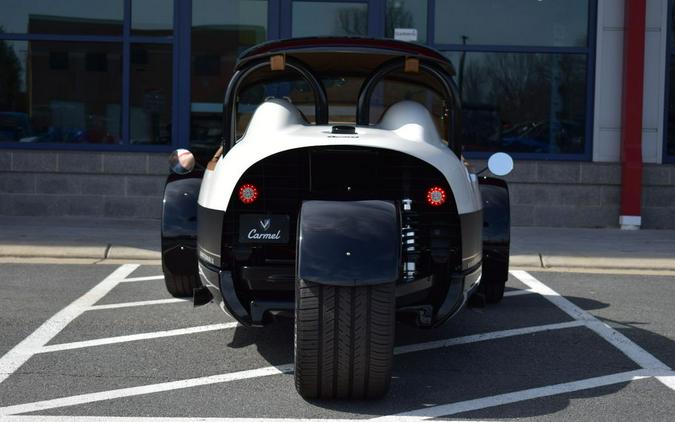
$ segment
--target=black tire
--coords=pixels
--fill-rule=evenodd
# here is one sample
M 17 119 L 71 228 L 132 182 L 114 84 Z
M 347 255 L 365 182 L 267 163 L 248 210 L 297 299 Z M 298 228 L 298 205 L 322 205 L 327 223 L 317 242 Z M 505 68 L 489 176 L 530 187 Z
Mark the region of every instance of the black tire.
M 485 301 L 489 304 L 496 304 L 502 301 L 505 289 L 505 285 L 508 279 L 508 252 L 507 250 L 506 260 L 497 261 L 488 259 L 484 260 L 483 269 L 483 276 L 478 291 L 484 295 Z
M 490 304 L 496 304 L 502 301 L 505 289 L 505 281 L 485 280 L 485 282 L 481 282 L 479 289 L 480 292 L 483 293 L 486 302 Z
M 173 296 L 178 298 L 191 297 L 193 296 L 193 289 L 200 286 L 201 283 L 196 276 L 192 275 L 178 274 L 173 274 L 165 268 L 163 269 L 165 284 L 168 292 Z
M 295 352 L 295 383 L 297 391 L 306 399 L 321 399 L 344 398 L 360 399 L 381 397 L 387 392 L 390 383 L 395 329 L 395 299 L 393 283 L 375 286 L 341 287 L 320 285 L 300 280 L 296 285 Z

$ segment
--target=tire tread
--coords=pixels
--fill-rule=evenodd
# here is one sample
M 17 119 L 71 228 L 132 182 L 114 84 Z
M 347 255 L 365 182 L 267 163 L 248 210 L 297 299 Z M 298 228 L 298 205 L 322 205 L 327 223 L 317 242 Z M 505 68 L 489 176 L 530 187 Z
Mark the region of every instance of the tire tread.
M 350 287 L 320 285 L 299 280 L 296 289 L 296 301 L 295 378 L 296 388 L 304 398 L 349 398 L 358 399 L 379 397 L 385 394 L 389 386 L 393 355 L 394 329 L 394 284 Z

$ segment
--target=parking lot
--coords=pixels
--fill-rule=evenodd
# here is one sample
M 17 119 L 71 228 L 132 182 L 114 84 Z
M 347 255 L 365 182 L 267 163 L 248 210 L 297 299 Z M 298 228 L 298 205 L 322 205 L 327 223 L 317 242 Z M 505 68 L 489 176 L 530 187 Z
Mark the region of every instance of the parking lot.
M 159 266 L 140 265 L 48 265 L 2 264 L 0 306 L 0 419 L 11 421 L 52 420 L 108 420 L 112 418 L 216 418 L 405 419 L 450 418 L 469 420 L 528 418 L 539 420 L 672 420 L 675 408 L 675 330 L 675 277 L 655 276 L 512 271 L 506 298 L 500 305 L 466 310 L 440 329 L 426 330 L 398 325 L 392 385 L 388 397 L 377 401 L 304 401 L 293 389 L 293 325 L 286 319 L 261 329 L 239 327 L 214 304 L 194 309 L 190 302 L 171 298 L 165 291 Z

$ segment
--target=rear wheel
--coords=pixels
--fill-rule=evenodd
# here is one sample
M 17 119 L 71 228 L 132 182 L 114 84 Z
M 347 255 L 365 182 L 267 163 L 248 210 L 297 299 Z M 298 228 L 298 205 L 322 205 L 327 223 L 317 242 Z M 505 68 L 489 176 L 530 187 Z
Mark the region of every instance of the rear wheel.
M 504 293 L 506 280 L 502 281 L 490 280 L 486 280 L 480 284 L 479 288 L 479 292 L 483 294 L 486 302 L 490 304 L 494 304 L 498 303 L 502 300 Z
M 395 306 L 394 283 L 372 286 L 344 287 L 321 285 L 300 280 L 296 287 L 295 350 L 295 379 L 296 389 L 304 398 L 375 398 L 383 396 L 389 388 L 392 363 L 395 326 Z
M 200 286 L 200 281 L 195 275 L 177 274 L 171 273 L 164 265 L 163 267 L 164 279 L 167 290 L 171 295 L 178 298 L 185 297 L 193 297 L 193 289 Z
M 492 254 L 486 254 L 483 265 L 482 279 L 478 291 L 484 295 L 486 303 L 493 304 L 499 303 L 503 297 L 508 276 L 508 249 L 505 254 L 500 255 Z

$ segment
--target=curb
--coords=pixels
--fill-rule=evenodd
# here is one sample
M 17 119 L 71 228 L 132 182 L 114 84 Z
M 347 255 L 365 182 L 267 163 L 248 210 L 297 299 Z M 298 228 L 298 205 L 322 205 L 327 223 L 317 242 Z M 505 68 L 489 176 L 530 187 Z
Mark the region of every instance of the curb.
M 109 259 L 118 260 L 161 260 L 161 253 L 158 251 L 138 247 L 120 246 L 109 245 L 81 246 L 70 246 L 52 245 L 48 246 L 40 245 L 0 245 L 0 258 L 17 258 L 38 259 L 42 258 L 55 259 L 70 259 L 103 260 Z
M 161 261 L 161 251 L 140 247 L 109 245 L 93 245 L 83 246 L 61 245 L 14 245 L 0 245 L 0 259 L 7 259 L 33 261 L 42 259 L 53 260 L 89 260 L 97 262 L 108 261 L 114 262 L 131 261 Z M 675 258 L 665 258 L 622 256 L 599 256 L 591 257 L 548 255 L 532 253 L 528 254 L 515 254 L 510 256 L 510 266 L 534 269 L 575 269 L 629 271 L 675 271 Z
M 510 255 L 510 266 L 517 267 L 540 268 L 544 269 L 561 268 L 620 270 L 628 270 L 675 271 L 675 258 L 659 258 L 643 257 L 637 258 L 633 256 L 601 256 L 589 257 L 569 256 L 534 254 Z

